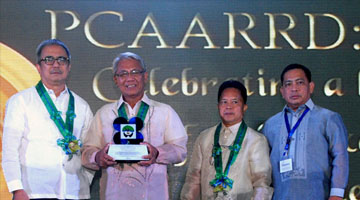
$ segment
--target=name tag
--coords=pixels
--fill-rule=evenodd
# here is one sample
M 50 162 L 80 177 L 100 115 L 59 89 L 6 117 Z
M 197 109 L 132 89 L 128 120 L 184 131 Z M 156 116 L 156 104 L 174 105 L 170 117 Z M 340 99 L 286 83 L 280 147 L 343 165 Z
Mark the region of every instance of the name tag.
M 280 163 L 280 173 L 288 172 L 289 171 L 293 170 L 292 165 L 292 160 L 290 157 L 289 159 L 281 160 Z

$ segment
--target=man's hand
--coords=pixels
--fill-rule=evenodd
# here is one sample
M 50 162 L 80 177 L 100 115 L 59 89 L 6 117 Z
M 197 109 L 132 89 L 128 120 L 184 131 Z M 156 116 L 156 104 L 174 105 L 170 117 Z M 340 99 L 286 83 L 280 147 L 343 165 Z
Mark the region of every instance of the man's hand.
M 145 159 L 150 159 L 146 161 L 140 161 L 138 164 L 142 166 L 149 166 L 154 163 L 155 163 L 159 153 L 157 149 L 153 146 L 150 144 L 146 142 L 142 142 L 141 144 L 145 144 L 147 146 L 149 153 L 148 155 L 142 157 Z
M 29 200 L 29 198 L 26 192 L 24 191 L 26 190 L 20 189 L 22 190 L 17 190 L 13 192 L 13 200 Z
M 341 200 L 344 198 L 337 196 L 330 196 L 328 200 Z
M 103 168 L 107 168 L 109 166 L 115 165 L 116 163 L 116 162 L 112 157 L 107 154 L 110 144 L 109 142 L 103 149 L 96 153 L 95 160 L 95 161 L 99 166 Z

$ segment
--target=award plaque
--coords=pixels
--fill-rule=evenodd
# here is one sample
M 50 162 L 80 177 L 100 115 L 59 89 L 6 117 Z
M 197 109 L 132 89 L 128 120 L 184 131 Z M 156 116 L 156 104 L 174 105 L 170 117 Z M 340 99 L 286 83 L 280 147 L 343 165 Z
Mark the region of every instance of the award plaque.
M 143 160 L 148 160 L 141 157 L 148 155 L 148 150 L 146 145 L 139 145 L 145 139 L 140 131 L 143 127 L 143 122 L 140 118 L 136 117 L 131 118 L 128 122 L 124 117 L 119 117 L 114 120 L 113 125 L 115 132 L 113 138 L 114 144 L 110 145 L 109 149 L 108 154 L 109 155 L 119 162 L 135 162 Z

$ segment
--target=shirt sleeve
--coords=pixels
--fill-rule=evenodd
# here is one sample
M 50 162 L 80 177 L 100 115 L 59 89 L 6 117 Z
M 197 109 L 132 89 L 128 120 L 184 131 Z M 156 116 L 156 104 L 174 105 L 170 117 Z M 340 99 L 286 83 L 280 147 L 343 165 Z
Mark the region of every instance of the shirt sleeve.
M 85 140 L 87 134 L 89 131 L 91 123 L 93 118 L 93 114 L 89 106 L 86 106 L 85 112 L 84 116 L 85 114 L 85 119 L 81 132 L 81 140 L 84 141 L 84 138 Z
M 253 145 L 249 160 L 250 161 L 251 179 L 253 184 L 254 192 L 254 200 L 262 200 L 271 199 L 273 193 L 273 189 L 274 188 L 270 187 L 271 181 L 271 169 L 272 171 L 269 155 L 269 149 L 267 141 L 265 137 L 261 135 Z
M 2 145 L 2 166 L 4 174 L 8 187 L 10 193 L 16 190 L 23 189 L 21 178 L 21 172 L 20 155 L 19 151 L 22 139 L 25 131 L 26 121 L 25 109 L 24 105 L 24 101 L 21 96 L 14 96 L 8 100 L 5 110 L 5 115 L 3 132 Z
M 81 140 L 83 143 L 85 139 L 87 134 L 88 134 L 93 117 L 93 114 L 89 106 L 87 104 L 85 111 L 85 118 L 83 126 L 81 132 Z M 95 173 L 91 170 L 90 169 L 86 169 L 85 171 L 84 169 L 84 174 L 85 174 L 89 181 L 89 183 L 91 183 Z
M 85 135 L 86 135 L 83 140 L 83 146 L 81 150 L 82 152 L 82 164 L 86 167 L 94 170 L 98 170 L 100 169 L 96 162 L 95 161 L 95 157 L 96 153 L 102 149 L 105 145 L 104 137 L 102 133 L 101 111 L 100 109 L 95 115 L 88 128 Z
M 177 114 L 171 107 L 167 114 L 165 123 L 166 129 L 165 127 L 164 140 L 164 144 L 157 147 L 159 154 L 156 162 L 160 164 L 171 164 L 183 162 L 186 157 L 187 151 L 186 147 L 187 139 L 187 134 L 179 116 Z
M 271 122 L 270 123 L 268 119 L 264 124 L 264 127 L 262 131 L 262 134 L 266 137 L 268 145 L 270 149 L 269 151 L 271 152 L 273 141 L 274 137 L 272 137 L 271 130 L 272 132 L 271 125 L 270 126 Z
M 187 172 L 185 182 L 182 189 L 181 194 L 181 199 L 184 200 L 195 200 L 200 199 L 201 191 L 201 170 L 202 160 L 203 158 L 200 143 L 202 140 L 200 135 L 195 142 L 193 149 L 192 155 Z
M 348 145 L 348 139 L 347 141 L 348 136 L 346 128 L 340 115 L 334 112 L 329 118 L 327 122 L 326 133 L 328 139 L 329 145 L 329 152 L 332 158 L 332 162 L 331 189 L 332 193 L 336 192 L 337 196 L 343 197 L 343 192 L 339 193 L 339 189 L 343 191 L 346 187 L 348 181 L 349 169 L 349 161 L 347 149 Z

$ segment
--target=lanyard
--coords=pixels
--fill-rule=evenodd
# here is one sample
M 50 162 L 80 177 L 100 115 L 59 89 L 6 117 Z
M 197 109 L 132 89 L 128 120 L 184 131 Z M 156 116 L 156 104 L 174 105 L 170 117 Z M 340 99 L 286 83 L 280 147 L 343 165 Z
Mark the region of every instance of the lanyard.
M 144 122 L 145 118 L 149 108 L 149 105 L 142 101 L 140 107 L 138 111 L 137 116 L 138 117 Z M 125 107 L 125 103 L 124 103 L 119 107 L 118 112 L 118 116 L 121 117 L 126 118 L 124 119 L 128 120 L 128 117 L 126 113 Z
M 214 136 L 214 144 L 212 152 L 212 157 L 214 158 L 215 162 L 215 168 L 216 172 L 215 179 L 213 179 L 210 183 L 210 185 L 214 187 L 214 192 L 224 191 L 228 191 L 232 188 L 233 182 L 234 181 L 227 176 L 229 172 L 231 166 L 235 161 L 239 152 L 246 133 L 247 127 L 246 123 L 243 120 L 238 130 L 235 140 L 232 146 L 228 147 L 231 151 L 229 156 L 225 170 L 223 173 L 222 158 L 222 150 L 219 143 L 219 139 L 221 127 L 221 122 L 217 127 Z
M 42 83 L 40 80 L 36 86 L 36 89 L 49 114 L 51 119 L 53 120 L 59 131 L 62 135 L 64 139 L 58 139 L 57 142 L 58 146 L 62 147 L 62 148 L 67 155 L 70 155 L 69 159 L 71 159 L 73 154 L 77 153 L 82 145 L 80 140 L 76 138 L 73 134 L 74 118 L 76 117 L 75 112 L 75 108 L 74 97 L 69 89 L 68 90 L 70 96 L 69 100 L 68 107 L 66 114 L 66 122 L 63 121 L 60 114 Z
M 288 135 L 284 151 L 283 156 L 287 155 L 289 148 L 291 140 L 291 138 L 294 133 L 300 124 L 302 120 L 306 114 L 309 110 L 309 109 L 307 106 L 304 112 L 303 112 L 301 116 L 296 123 L 292 129 L 290 129 L 290 125 L 288 120 L 287 111 L 284 112 L 284 116 L 287 130 L 288 134 Z
M 49 113 L 51 118 L 55 123 L 60 132 L 64 137 L 72 134 L 75 115 L 74 110 L 75 105 L 74 104 L 74 98 L 71 92 L 69 91 L 70 96 L 66 116 L 66 120 L 65 124 L 62 118 L 61 119 L 60 113 L 57 109 L 52 100 L 45 89 L 41 81 L 39 81 L 39 82 L 36 86 L 37 91 L 43 102 L 46 108 Z

